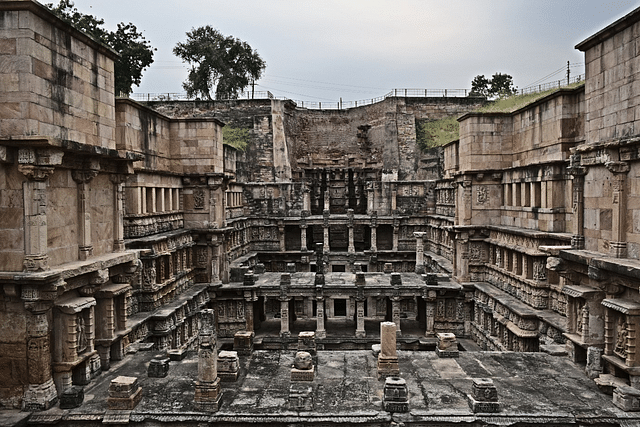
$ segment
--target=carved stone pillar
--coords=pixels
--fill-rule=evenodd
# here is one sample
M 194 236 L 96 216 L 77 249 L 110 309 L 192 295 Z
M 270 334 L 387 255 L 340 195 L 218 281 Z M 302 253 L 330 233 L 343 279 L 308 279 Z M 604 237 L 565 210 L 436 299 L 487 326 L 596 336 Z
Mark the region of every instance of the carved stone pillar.
M 330 193 L 327 189 L 324 193 L 324 209 L 325 211 L 329 211 L 330 209 Z
M 47 250 L 47 201 L 46 180 L 54 171 L 54 167 L 46 167 L 23 164 L 19 164 L 18 169 L 29 179 L 23 184 L 24 212 L 25 250 L 24 271 L 42 271 L 49 270 Z
M 220 406 L 222 394 L 220 383 L 220 379 L 217 372 L 217 338 L 215 334 L 215 324 L 214 311 L 210 309 L 202 310 L 202 327 L 199 333 L 198 372 L 198 380 L 196 381 L 194 401 L 197 408 L 201 410 L 214 412 L 218 410 Z
M 303 189 L 303 211 L 308 213 L 311 209 L 311 199 L 310 195 L 311 193 L 309 188 L 305 186 Z
M 426 325 L 425 336 L 434 336 L 435 332 L 434 326 L 435 326 L 436 297 L 436 291 L 427 291 L 426 302 Z
M 124 251 L 125 247 L 124 240 L 124 187 L 125 175 L 111 175 L 110 179 L 114 186 L 114 222 L 113 227 L 114 239 L 113 252 L 119 252 Z
M 396 325 L 396 334 L 397 336 L 401 336 L 401 320 L 400 316 L 401 312 L 400 307 L 400 302 L 399 298 L 395 297 L 393 297 L 392 299 L 391 297 L 392 309 L 392 320 Z
M 324 231 L 323 240 L 323 249 L 325 253 L 329 252 L 330 248 L 329 231 L 329 218 L 330 214 L 328 209 L 323 210 L 323 233 Z
M 572 189 L 573 231 L 571 242 L 572 249 L 583 250 L 585 246 L 584 235 L 584 177 L 586 174 L 586 168 L 581 166 L 580 165 L 580 155 L 571 155 L 571 164 L 567 171 L 573 176 L 572 185 Z
M 610 251 L 612 256 L 618 258 L 627 258 L 626 223 L 625 219 L 627 214 L 626 207 L 626 196 L 625 192 L 626 180 L 626 176 L 629 171 L 629 164 L 625 162 L 607 162 L 605 165 L 613 175 L 612 221 L 612 240 L 610 244 Z
M 30 297 L 23 292 L 22 298 L 26 305 L 32 306 L 30 312 L 27 316 L 27 366 L 28 372 L 27 377 L 29 385 L 24 394 L 22 404 L 23 410 L 30 411 L 48 410 L 57 402 L 57 392 L 53 381 L 51 363 L 52 359 L 50 338 L 51 334 L 48 318 L 50 317 L 51 307 L 39 304 L 30 304 Z
M 255 299 L 251 296 L 247 297 L 249 298 L 245 297 L 245 322 L 246 320 L 245 330 L 248 332 L 254 332 L 254 305 Z
M 419 274 L 425 274 L 424 259 L 424 252 L 423 239 L 426 233 L 424 232 L 413 232 L 414 236 L 416 239 L 416 261 L 415 272 Z
M 367 187 L 367 214 L 371 215 L 372 214 L 373 214 L 375 210 L 375 206 L 374 202 L 375 192 L 374 187 L 372 183 L 369 183 Z
M 394 252 L 398 251 L 399 241 L 399 221 L 398 219 L 394 219 L 393 224 L 393 250 Z
M 280 291 L 281 311 L 281 319 L 280 338 L 286 338 L 290 337 L 289 318 L 290 315 L 288 306 L 290 298 L 288 294 L 291 281 L 291 277 L 290 273 L 282 273 L 280 281 Z
M 324 298 L 317 298 L 316 315 L 316 337 L 321 339 L 326 337 L 326 333 L 324 319 Z
M 91 236 L 92 232 L 91 207 L 89 199 L 90 191 L 90 181 L 98 174 L 99 164 L 93 168 L 81 170 L 76 170 L 72 171 L 72 177 L 78 186 L 78 259 L 85 260 L 92 256 L 93 249 Z
M 348 209 L 347 213 L 348 219 L 348 253 L 355 253 L 354 238 L 354 210 L 352 209 Z
M 306 224 L 302 224 L 300 225 L 301 235 L 301 251 L 306 251 L 308 250 L 307 245 L 307 226 Z
M 356 338 L 364 338 L 366 335 L 364 319 L 364 300 L 356 300 Z

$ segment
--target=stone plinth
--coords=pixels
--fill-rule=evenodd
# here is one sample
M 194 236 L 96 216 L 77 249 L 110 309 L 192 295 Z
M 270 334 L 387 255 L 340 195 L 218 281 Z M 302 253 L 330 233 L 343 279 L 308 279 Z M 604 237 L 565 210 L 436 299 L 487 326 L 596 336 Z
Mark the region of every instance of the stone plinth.
M 220 409 L 222 396 L 220 382 L 220 378 L 216 378 L 213 382 L 206 382 L 196 381 L 194 401 L 195 407 L 200 410 L 210 412 L 215 412 Z
M 148 377 L 157 378 L 163 378 L 167 376 L 169 371 L 170 357 L 159 357 L 151 360 L 149 364 L 148 371 Z
M 187 350 L 185 349 L 171 349 L 166 352 L 169 356 L 170 360 L 176 361 L 180 361 L 184 359 L 185 358 L 187 354 Z
M 289 409 L 293 410 L 302 411 L 309 411 L 313 410 L 313 389 L 311 386 L 302 384 L 293 384 L 290 386 L 289 397 Z
M 381 329 L 380 336 L 381 337 L 380 352 L 378 356 L 377 368 L 378 378 L 399 375 L 399 370 L 396 346 L 396 326 L 394 322 L 382 322 L 380 325 Z
M 640 390 L 634 388 L 629 386 L 618 386 L 613 392 L 613 404 L 624 411 L 640 411 Z
M 115 410 L 133 410 L 141 400 L 142 396 L 142 388 L 138 385 L 138 381 L 136 377 L 119 376 L 112 380 L 109 387 L 109 398 L 107 399 L 108 409 Z
M 452 333 L 436 333 L 437 340 L 436 353 L 440 358 L 455 358 L 459 357 L 459 353 L 456 336 Z
M 500 405 L 498 398 L 497 390 L 492 380 L 487 378 L 478 378 L 473 380 L 472 394 L 467 395 L 470 408 L 471 408 L 474 413 L 495 413 L 500 411 Z
M 238 355 L 236 351 L 220 351 L 217 362 L 218 376 L 222 382 L 234 382 L 237 380 L 239 371 L 239 360 Z
M 383 409 L 388 412 L 409 412 L 407 384 L 405 380 L 401 378 L 393 376 L 394 377 L 387 377 L 385 380 L 383 400 Z
M 83 403 L 84 397 L 84 389 L 81 387 L 74 386 L 66 389 L 62 394 L 60 398 L 60 409 L 71 409 L 79 407 Z
M 314 366 L 311 354 L 308 352 L 302 351 L 298 351 L 295 356 L 294 363 L 291 370 L 291 381 L 313 381 L 315 374 L 315 366 Z
M 298 336 L 298 351 L 304 351 L 309 353 L 312 357 L 316 355 L 317 351 L 316 342 L 315 340 L 316 336 L 315 332 L 311 331 L 301 331 Z
M 236 351 L 238 355 L 242 355 L 244 356 L 251 355 L 253 351 L 253 344 L 255 333 L 247 331 L 239 331 L 234 334 L 234 351 Z

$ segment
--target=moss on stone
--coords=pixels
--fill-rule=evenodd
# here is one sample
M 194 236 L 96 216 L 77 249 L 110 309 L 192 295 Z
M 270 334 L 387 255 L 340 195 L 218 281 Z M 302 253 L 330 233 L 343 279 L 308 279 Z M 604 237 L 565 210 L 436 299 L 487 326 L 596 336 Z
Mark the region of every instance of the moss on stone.
M 459 139 L 459 126 L 456 116 L 451 116 L 446 118 L 437 120 L 416 120 L 416 139 L 419 147 L 424 150 L 449 143 L 454 140 Z
M 245 128 L 236 128 L 232 127 L 228 126 L 223 127 L 223 143 L 236 149 L 240 151 L 244 151 L 249 143 L 250 141 L 250 134 L 249 129 Z

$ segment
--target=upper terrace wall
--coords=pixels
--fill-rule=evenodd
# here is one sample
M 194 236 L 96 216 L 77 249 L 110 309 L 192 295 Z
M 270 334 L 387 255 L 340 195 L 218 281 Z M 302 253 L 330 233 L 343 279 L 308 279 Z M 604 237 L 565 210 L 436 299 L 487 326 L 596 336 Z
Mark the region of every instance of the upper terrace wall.
M 224 174 L 224 159 L 221 127 L 222 123 L 216 119 L 208 118 L 171 119 L 128 99 L 118 99 L 116 106 L 117 116 L 117 148 L 144 155 L 144 160 L 135 163 L 135 168 L 141 171 L 192 174 Z
M 0 135 L 6 139 L 19 139 L 25 136 L 37 135 L 73 141 L 79 143 L 115 149 L 114 70 L 113 61 L 117 54 L 61 21 L 40 4 L 29 1 L 19 2 L 0 2 L 0 86 L 2 90 L 2 101 L 0 105 Z

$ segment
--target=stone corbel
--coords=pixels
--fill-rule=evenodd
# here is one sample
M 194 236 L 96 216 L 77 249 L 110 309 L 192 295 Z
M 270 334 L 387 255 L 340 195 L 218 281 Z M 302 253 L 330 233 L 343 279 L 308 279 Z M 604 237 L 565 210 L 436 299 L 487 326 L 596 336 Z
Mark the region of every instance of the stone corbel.
M 616 174 L 625 174 L 629 172 L 629 166 L 628 162 L 614 161 L 610 161 L 605 163 L 605 166 L 611 173 Z
M 31 181 L 41 182 L 46 180 L 54 171 L 54 167 L 48 167 L 38 166 L 30 164 L 19 164 L 18 169 L 25 177 Z

